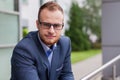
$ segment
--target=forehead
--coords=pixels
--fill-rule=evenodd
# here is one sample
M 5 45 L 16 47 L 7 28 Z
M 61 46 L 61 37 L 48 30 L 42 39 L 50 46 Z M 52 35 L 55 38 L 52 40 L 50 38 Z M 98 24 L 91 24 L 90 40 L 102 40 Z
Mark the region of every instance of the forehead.
M 45 19 L 50 20 L 48 19 L 52 20 L 50 19 L 55 20 L 63 20 L 64 16 L 62 12 L 59 10 L 57 10 L 51 11 L 47 9 L 43 9 L 40 14 L 40 19 L 44 20 Z

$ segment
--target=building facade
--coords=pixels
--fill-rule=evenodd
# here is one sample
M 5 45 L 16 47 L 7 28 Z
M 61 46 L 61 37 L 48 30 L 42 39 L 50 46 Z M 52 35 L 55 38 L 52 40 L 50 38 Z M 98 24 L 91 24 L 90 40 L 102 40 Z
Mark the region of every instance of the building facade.
M 102 49 L 103 53 L 102 56 L 103 60 L 103 64 L 104 64 L 111 60 L 115 57 L 119 55 L 120 53 L 120 36 L 119 38 L 120 30 L 120 9 L 119 11 L 120 7 L 120 0 L 101 0 L 103 1 L 102 6 Z M 116 65 L 114 70 L 113 66 L 110 66 L 103 71 L 103 79 L 101 80 L 113 80 L 113 75 L 116 79 L 114 80 L 120 80 L 120 60 L 118 61 L 113 65 Z

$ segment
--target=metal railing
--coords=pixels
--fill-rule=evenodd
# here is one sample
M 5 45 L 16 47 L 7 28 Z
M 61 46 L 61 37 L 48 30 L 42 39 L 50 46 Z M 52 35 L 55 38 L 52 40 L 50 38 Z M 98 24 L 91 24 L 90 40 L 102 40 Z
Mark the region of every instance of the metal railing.
M 118 56 L 114 58 L 99 68 L 86 76 L 79 80 L 89 80 L 96 75 L 101 72 L 106 68 L 110 66 L 111 64 L 113 67 L 113 80 L 117 79 L 116 78 L 116 68 L 115 61 L 116 63 L 119 59 L 120 61 L 120 55 L 118 55 Z

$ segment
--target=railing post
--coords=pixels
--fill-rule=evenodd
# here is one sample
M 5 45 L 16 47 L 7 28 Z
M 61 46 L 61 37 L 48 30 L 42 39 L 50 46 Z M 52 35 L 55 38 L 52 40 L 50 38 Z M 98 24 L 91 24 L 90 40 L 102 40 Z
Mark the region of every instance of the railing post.
M 113 67 L 113 80 L 116 80 L 116 64 L 114 62 Z

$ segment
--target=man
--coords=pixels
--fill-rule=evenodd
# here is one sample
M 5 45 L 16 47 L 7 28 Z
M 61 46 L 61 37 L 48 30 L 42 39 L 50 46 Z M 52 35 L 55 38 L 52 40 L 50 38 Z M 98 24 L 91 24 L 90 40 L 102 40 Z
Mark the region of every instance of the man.
M 71 68 L 71 62 L 70 60 L 71 46 L 69 37 L 61 36 L 61 32 L 64 25 L 64 21 L 63 10 L 56 2 L 50 1 L 41 6 L 38 13 L 38 19 L 36 22 L 37 27 L 38 31 L 32 32 L 31 32 L 24 38 L 18 43 L 14 49 L 11 61 L 12 69 L 11 76 L 11 80 L 74 80 Z

